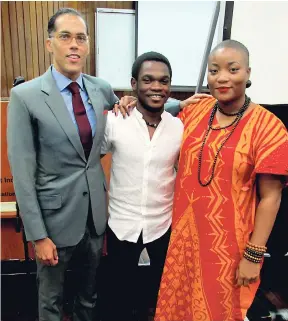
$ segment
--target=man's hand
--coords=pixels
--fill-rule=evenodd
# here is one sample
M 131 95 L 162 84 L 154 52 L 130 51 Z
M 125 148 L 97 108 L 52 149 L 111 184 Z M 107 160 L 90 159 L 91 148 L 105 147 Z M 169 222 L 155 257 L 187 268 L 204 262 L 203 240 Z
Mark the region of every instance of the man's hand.
M 130 112 L 130 108 L 134 108 L 136 106 L 137 100 L 135 97 L 131 96 L 125 96 L 120 99 L 119 104 L 115 104 L 113 110 L 113 111 L 115 114 L 115 116 L 117 116 L 120 109 L 120 111 L 124 119 L 126 117 L 126 113 L 129 117 Z
M 213 96 L 206 94 L 196 94 L 192 96 L 183 101 L 180 102 L 180 110 L 182 110 L 187 106 L 191 104 L 196 104 L 202 99 L 206 98 L 210 98 Z
M 35 241 L 35 249 L 36 255 L 39 260 L 42 264 L 47 265 L 54 266 L 58 264 L 58 255 L 56 247 L 52 240 L 47 237 L 47 238 Z
M 238 268 L 236 272 L 236 284 L 238 287 L 243 286 L 247 287 L 251 283 L 257 282 L 259 278 L 260 274 L 261 264 L 259 263 L 254 263 L 249 261 L 244 258 L 243 257 L 239 264 Z

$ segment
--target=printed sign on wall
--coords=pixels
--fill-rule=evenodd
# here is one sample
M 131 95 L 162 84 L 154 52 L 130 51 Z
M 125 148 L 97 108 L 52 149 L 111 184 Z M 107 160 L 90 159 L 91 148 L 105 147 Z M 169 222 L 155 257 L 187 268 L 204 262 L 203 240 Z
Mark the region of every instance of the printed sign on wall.
M 4 202 L 15 202 L 16 200 L 13 184 L 13 178 L 10 169 L 7 154 L 7 141 L 6 137 L 7 125 L 7 110 L 8 102 L 1 102 L 1 175 L 0 179 L 1 185 L 1 203 Z M 3 205 L 0 207 L 4 207 L 4 204 L 0 204 Z

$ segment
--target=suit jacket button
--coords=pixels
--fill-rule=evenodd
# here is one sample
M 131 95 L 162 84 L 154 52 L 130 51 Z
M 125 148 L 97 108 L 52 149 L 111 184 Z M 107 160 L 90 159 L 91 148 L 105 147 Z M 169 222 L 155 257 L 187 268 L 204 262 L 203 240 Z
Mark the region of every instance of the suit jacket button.
M 85 191 L 84 193 L 83 191 L 83 196 L 85 196 L 89 193 Z

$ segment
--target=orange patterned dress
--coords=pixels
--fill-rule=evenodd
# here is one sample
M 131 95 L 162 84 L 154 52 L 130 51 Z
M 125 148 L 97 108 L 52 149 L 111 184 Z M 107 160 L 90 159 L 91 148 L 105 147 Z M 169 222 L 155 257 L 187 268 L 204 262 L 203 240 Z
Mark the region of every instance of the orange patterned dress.
M 221 150 L 216 166 L 214 178 L 208 187 L 201 187 L 197 179 L 198 167 L 198 156 L 210 115 L 216 99 L 208 98 L 181 113 L 180 116 L 185 126 L 175 190 L 174 208 L 171 237 L 158 297 L 155 321 L 243 321 L 260 283 L 251 284 L 247 287 L 235 288 L 235 273 L 250 235 L 253 230 L 257 201 L 255 180 L 258 173 L 288 175 L 288 135 L 283 123 L 274 115 L 259 105 L 247 113 L 240 121 L 234 132 Z M 221 143 L 229 133 L 231 128 L 210 132 L 203 151 L 201 177 L 204 182 L 209 179 L 215 154 Z M 217 126 L 217 121 L 215 116 L 213 126 Z

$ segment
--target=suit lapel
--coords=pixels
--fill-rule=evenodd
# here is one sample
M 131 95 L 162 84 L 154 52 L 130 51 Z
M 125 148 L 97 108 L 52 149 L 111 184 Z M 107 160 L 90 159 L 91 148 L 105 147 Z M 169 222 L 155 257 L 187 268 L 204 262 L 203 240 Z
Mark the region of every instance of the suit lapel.
M 74 147 L 81 157 L 86 161 L 84 152 L 76 126 L 74 125 L 70 115 L 68 111 L 62 96 L 57 87 L 54 79 L 51 72 L 51 68 L 50 67 L 42 77 L 42 90 L 45 94 L 45 99 L 46 103 L 49 107 L 55 116 L 63 130 Z
M 89 159 L 90 159 L 91 155 L 93 156 L 96 153 L 92 153 L 96 147 L 97 143 L 97 141 L 100 137 L 99 133 L 100 133 L 103 114 L 103 109 L 99 106 L 103 106 L 102 95 L 99 95 L 99 88 L 96 83 L 92 83 L 84 77 L 83 78 L 84 85 L 85 87 L 90 101 L 92 105 L 95 112 L 96 122 L 96 131 L 93 139 L 93 143 L 92 148 Z

